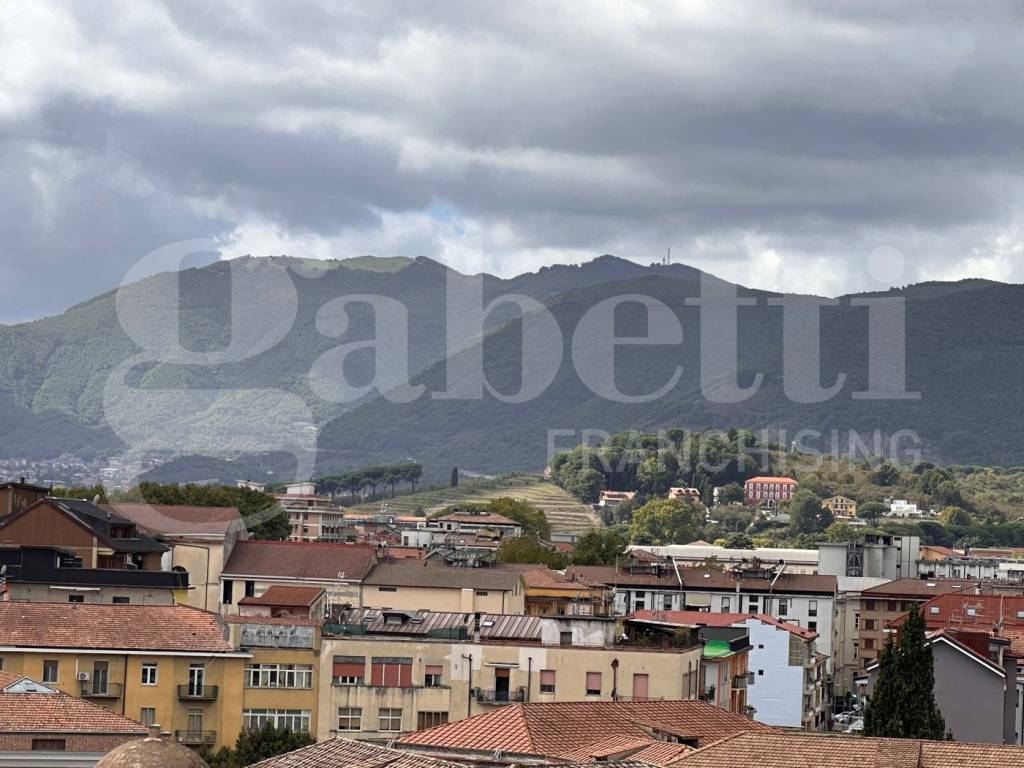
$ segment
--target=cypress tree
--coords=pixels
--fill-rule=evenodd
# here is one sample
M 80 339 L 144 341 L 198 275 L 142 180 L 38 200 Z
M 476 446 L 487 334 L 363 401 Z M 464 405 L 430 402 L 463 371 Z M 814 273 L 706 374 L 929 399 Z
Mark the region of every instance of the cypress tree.
M 889 638 L 879 657 L 878 677 L 865 711 L 864 734 L 870 736 L 940 740 L 952 737 L 946 730 L 945 723 L 934 697 L 934 660 L 932 646 L 926 640 L 924 619 L 915 605 L 909 613 L 896 642 Z

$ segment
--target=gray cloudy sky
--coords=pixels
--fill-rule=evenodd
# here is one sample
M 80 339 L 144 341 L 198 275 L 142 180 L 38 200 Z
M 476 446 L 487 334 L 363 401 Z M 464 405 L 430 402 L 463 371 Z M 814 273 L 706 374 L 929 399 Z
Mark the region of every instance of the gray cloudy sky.
M 1024 281 L 1024 11 L 1019 3 L 907 2 L 900 3 L 734 2 L 297 3 L 267 1 L 230 4 L 133 2 L 5 3 L 0 13 L 0 237 L 0 322 L 17 322 L 52 313 L 114 286 L 141 255 L 170 241 L 214 235 L 224 242 L 223 255 L 286 253 L 305 256 L 428 255 L 460 269 L 510 275 L 555 262 L 580 262 L 607 251 L 642 262 L 656 261 L 670 245 L 675 258 L 755 287 L 831 294 L 929 279 L 976 277 Z

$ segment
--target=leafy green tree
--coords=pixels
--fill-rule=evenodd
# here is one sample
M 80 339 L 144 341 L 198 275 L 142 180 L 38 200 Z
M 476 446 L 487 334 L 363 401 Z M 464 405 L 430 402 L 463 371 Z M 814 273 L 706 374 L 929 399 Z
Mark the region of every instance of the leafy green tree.
M 287 538 L 292 530 L 287 515 L 270 495 L 254 490 L 229 486 L 188 484 L 184 485 L 143 482 L 136 489 L 117 498 L 127 501 L 144 501 L 151 504 L 163 504 L 205 507 L 222 506 L 237 508 L 253 538 L 260 539 L 281 540 Z
M 488 503 L 486 508 L 488 512 L 502 515 L 518 522 L 523 528 L 523 535 L 544 539 L 550 539 L 551 533 L 550 523 L 543 511 L 522 500 L 506 497 L 494 498 Z
M 954 480 L 948 480 L 939 484 L 931 494 L 935 502 L 945 507 L 952 506 L 958 507 L 963 505 L 964 501 L 958 483 Z
M 754 544 L 753 539 L 750 535 L 743 533 L 732 533 L 727 536 L 722 543 L 724 547 L 735 549 L 748 549 L 753 548 Z
M 690 542 L 701 537 L 705 514 L 692 503 L 677 500 L 653 499 L 635 512 L 630 530 L 631 540 L 635 543 L 645 543 L 658 545 Z
M 899 633 L 899 640 L 894 643 L 890 637 L 880 655 L 878 675 L 872 695 L 868 699 L 864 723 L 866 736 L 939 740 L 953 737 L 946 730 L 945 723 L 934 697 L 934 660 L 932 647 L 926 640 L 924 620 L 915 604 L 911 609 Z
M 790 524 L 793 531 L 799 534 L 810 534 L 822 532 L 833 522 L 833 517 L 830 511 L 822 505 L 821 500 L 814 494 L 804 489 L 800 489 L 794 493 L 786 508 L 790 518 Z
M 207 749 L 200 753 L 211 768 L 242 768 L 316 743 L 316 739 L 310 733 L 281 728 L 268 723 L 257 729 L 244 729 L 237 737 L 234 748 L 223 747 L 215 752 Z
M 98 497 L 101 504 L 108 502 L 107 493 L 105 487 L 101 484 L 87 487 L 62 487 L 56 486 L 52 488 L 50 495 L 58 498 L 79 499 L 88 501 L 92 501 Z
M 947 506 L 939 513 L 939 521 L 946 526 L 971 527 L 973 521 L 969 513 L 965 510 L 956 506 Z
M 885 505 L 880 502 L 870 501 L 858 505 L 857 510 L 857 516 L 863 519 L 867 520 L 873 524 L 880 518 L 886 515 L 887 509 Z
M 742 503 L 744 499 L 744 493 L 743 486 L 737 482 L 733 482 L 720 487 L 718 497 L 719 504 L 724 505 L 738 503 Z
M 627 533 L 619 527 L 603 529 L 591 529 L 586 532 L 578 539 L 575 550 L 571 558 L 573 565 L 614 565 L 623 556 L 629 540 Z
M 858 535 L 854 528 L 846 523 L 838 522 L 834 522 L 826 528 L 825 533 L 827 540 L 831 542 L 847 542 L 856 540 Z
M 543 564 L 553 569 L 558 570 L 564 569 L 568 562 L 568 557 L 542 542 L 534 536 L 524 536 L 509 538 L 504 540 L 498 551 L 498 560 L 503 563 L 538 564 Z
M 605 482 L 605 476 L 600 471 L 590 468 L 584 468 L 569 475 L 564 482 L 563 488 L 583 501 L 592 503 L 596 502 Z
M 650 457 L 640 464 L 636 473 L 636 489 L 645 496 L 660 496 L 666 494 L 672 483 L 672 474 L 664 462 L 655 457 Z
M 881 486 L 891 486 L 899 481 L 901 474 L 899 468 L 894 465 L 888 460 L 884 460 L 875 468 L 871 475 L 871 479 L 874 484 Z

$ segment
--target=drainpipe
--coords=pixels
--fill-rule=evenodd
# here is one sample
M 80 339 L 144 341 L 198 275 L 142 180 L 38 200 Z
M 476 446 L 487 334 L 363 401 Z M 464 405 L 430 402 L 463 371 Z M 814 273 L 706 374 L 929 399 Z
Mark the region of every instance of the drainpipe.
M 472 669 L 473 658 L 472 654 L 467 655 L 463 654 L 461 659 L 468 660 L 469 666 L 468 686 L 467 705 L 467 718 L 472 716 L 471 710 L 472 708 L 473 688 L 472 682 L 473 680 L 473 667 Z
M 529 702 L 531 697 L 532 677 L 532 657 L 528 657 L 528 671 L 525 701 Z
M 613 684 L 611 692 L 611 697 L 612 701 L 618 701 L 617 684 L 617 673 L 619 665 L 618 659 L 614 658 L 611 663 L 611 666 L 613 674 Z

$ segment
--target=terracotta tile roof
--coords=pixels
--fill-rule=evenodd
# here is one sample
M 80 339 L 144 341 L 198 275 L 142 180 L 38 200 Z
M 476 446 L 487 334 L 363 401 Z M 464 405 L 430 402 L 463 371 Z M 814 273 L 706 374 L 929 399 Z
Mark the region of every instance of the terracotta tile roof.
M 657 766 L 666 766 L 681 755 L 694 751 L 689 746 L 642 737 L 625 735 L 609 737 L 589 745 L 569 751 L 559 758 L 579 763 L 606 762 L 610 760 L 625 760 Z
M 3 690 L 23 679 L 22 676 L 0 673 L 0 733 L 106 734 L 127 734 L 145 736 L 149 731 L 145 725 L 121 716 L 92 703 L 58 691 L 43 693 L 7 692 Z
M 232 646 L 226 641 L 217 615 L 198 609 L 183 606 L 59 603 L 0 602 L 0 646 L 55 648 L 97 648 L 117 650 L 164 650 L 220 653 L 233 651 Z
M 225 620 L 228 624 L 261 625 L 304 626 L 320 627 L 324 625 L 324 619 L 315 619 L 299 617 L 283 616 L 276 617 L 266 616 L 244 615 L 233 615 L 225 617 Z
M 976 585 L 975 581 L 967 579 L 953 579 L 949 580 L 935 579 L 919 579 L 908 578 L 891 581 L 877 586 L 862 590 L 862 596 L 869 597 L 891 596 L 896 597 L 927 597 L 955 592 L 969 588 L 973 589 Z
M 412 753 L 343 738 L 334 738 L 251 765 L 249 768 L 382 768 L 386 766 L 390 768 L 465 768 L 458 764 Z
M 237 578 L 249 576 L 297 579 L 362 581 L 376 562 L 376 548 L 372 545 L 355 545 L 327 542 L 294 542 L 245 540 L 237 542 L 221 575 Z
M 264 605 L 298 607 L 309 607 L 326 591 L 320 587 L 294 586 L 271 585 L 264 594 L 259 597 L 245 597 L 238 601 L 238 605 Z
M 794 624 L 788 623 L 766 614 L 720 613 L 693 611 L 668 611 L 644 610 L 633 613 L 629 618 L 640 620 L 669 624 L 723 627 L 743 623 L 751 619 L 755 619 L 796 635 L 804 639 L 810 640 L 818 637 L 818 633 L 809 630 Z
M 129 538 L 116 538 L 112 536 L 112 526 L 122 526 L 135 528 L 134 522 L 108 509 L 102 508 L 88 501 L 77 499 L 47 497 L 38 500 L 22 509 L 4 517 L 0 523 L 0 528 L 5 527 L 21 517 L 33 515 L 37 509 L 47 506 L 65 516 L 94 535 L 108 547 L 116 552 L 131 553 L 166 552 L 169 548 L 150 537 L 142 534 Z
M 763 483 L 767 482 L 785 484 L 799 484 L 796 480 L 792 478 L 781 476 L 755 476 L 745 481 L 745 483 Z
M 444 588 L 460 589 L 465 588 L 512 591 L 521 580 L 520 570 L 497 567 L 466 568 L 449 566 L 438 561 L 423 560 L 415 563 L 409 562 L 386 562 L 377 565 L 363 582 L 368 585 Z
M 1024 762 L 1024 748 L 1019 747 L 944 741 L 940 742 L 801 733 L 773 732 L 757 734 L 742 733 L 682 756 L 672 763 L 673 768 L 1002 768 L 1015 768 Z
M 679 590 L 681 581 L 683 590 L 696 591 L 724 591 L 735 592 L 738 584 L 741 592 L 760 593 L 770 591 L 777 593 L 835 594 L 838 583 L 836 577 L 812 574 L 790 574 L 784 573 L 774 580 L 752 577 L 741 577 L 729 572 L 697 567 L 678 567 L 678 578 L 670 563 L 661 573 L 630 573 L 629 569 L 610 566 L 570 566 L 565 573 L 611 586 L 616 585 L 649 585 Z
M 189 534 L 208 535 L 226 535 L 232 525 L 241 525 L 240 511 L 235 507 L 209 507 L 136 503 L 118 503 L 107 505 L 99 505 L 104 509 L 110 509 L 133 522 L 153 535 L 168 535 L 177 536 Z
M 507 706 L 498 710 L 408 735 L 400 741 L 404 744 L 485 752 L 499 751 L 556 757 L 611 736 L 651 737 L 653 730 L 668 730 L 678 738 L 704 744 L 747 730 L 771 732 L 770 727 L 699 701 L 652 701 L 648 702 L 571 702 L 531 703 Z
M 545 588 L 568 589 L 575 587 L 588 591 L 594 588 L 604 588 L 605 585 L 580 577 L 574 578 L 569 575 L 555 571 L 545 566 L 535 566 L 521 567 L 523 579 L 528 588 Z
M 1000 623 L 1005 627 L 1024 627 L 1024 597 L 1016 596 L 967 594 L 960 592 L 940 595 L 925 602 L 920 609 L 929 628 L 939 628 L 954 622 L 958 628 L 975 627 L 990 629 Z M 898 620 L 894 620 L 893 625 L 897 624 Z

